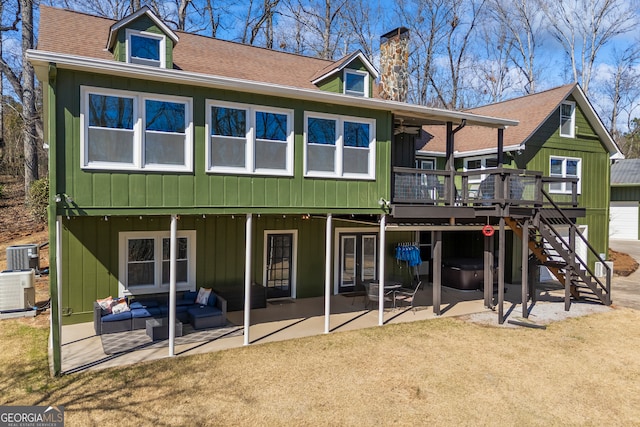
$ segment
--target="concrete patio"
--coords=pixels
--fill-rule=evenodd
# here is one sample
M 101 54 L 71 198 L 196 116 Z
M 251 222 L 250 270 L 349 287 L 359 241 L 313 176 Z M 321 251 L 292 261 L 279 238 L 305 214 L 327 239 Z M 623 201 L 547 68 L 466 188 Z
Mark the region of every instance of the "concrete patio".
M 249 341 L 252 345 L 324 334 L 324 297 L 292 300 L 269 301 L 266 308 L 251 310 Z M 137 363 L 169 357 L 168 345 L 141 346 L 133 350 L 108 355 L 104 352 L 101 337 L 94 334 L 93 322 L 64 326 L 62 330 L 62 373 L 73 373 L 91 369 L 100 369 Z M 483 306 L 483 293 L 479 291 L 462 291 L 442 286 L 442 316 L 436 316 L 433 311 L 432 300 L 432 286 L 428 283 L 416 294 L 416 308 L 402 307 L 393 308 L 388 302 L 384 312 L 384 325 L 390 324 L 483 313 L 498 322 L 497 314 Z M 339 295 L 331 297 L 330 333 L 378 326 L 378 311 L 376 306 L 365 307 L 365 296 L 348 296 Z M 179 357 L 240 347 L 244 346 L 244 335 L 239 333 L 191 343 L 175 345 L 175 355 Z M 506 317 L 520 315 L 520 285 L 506 284 L 504 311 Z M 562 292 L 556 285 L 539 287 L 536 293 L 538 302 L 552 302 L 557 311 L 563 311 Z M 244 311 L 228 312 L 228 321 L 242 329 Z

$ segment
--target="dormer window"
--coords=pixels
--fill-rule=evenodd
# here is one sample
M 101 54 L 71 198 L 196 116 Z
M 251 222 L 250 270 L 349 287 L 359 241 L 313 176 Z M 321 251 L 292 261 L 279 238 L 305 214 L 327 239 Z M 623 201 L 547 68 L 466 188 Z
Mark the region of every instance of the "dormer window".
M 567 101 L 560 104 L 560 137 L 566 137 L 573 138 L 575 130 L 575 103 Z
M 356 96 L 367 97 L 369 96 L 368 89 L 368 80 L 369 74 L 365 72 L 354 70 L 348 69 L 344 69 L 344 93 L 347 94 Z
M 165 36 L 163 35 L 139 31 L 127 30 L 127 62 L 132 63 L 157 67 L 165 67 Z

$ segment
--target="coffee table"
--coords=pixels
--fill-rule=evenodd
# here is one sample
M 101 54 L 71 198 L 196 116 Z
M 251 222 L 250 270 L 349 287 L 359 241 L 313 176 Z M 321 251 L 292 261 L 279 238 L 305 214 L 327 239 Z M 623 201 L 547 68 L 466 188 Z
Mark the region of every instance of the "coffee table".
M 169 329 L 168 325 L 169 321 L 165 316 L 161 318 L 154 318 L 146 320 L 146 333 L 153 341 L 162 340 L 168 339 L 169 335 Z M 182 336 L 183 332 L 182 323 L 176 320 L 175 325 L 175 336 L 178 337 Z

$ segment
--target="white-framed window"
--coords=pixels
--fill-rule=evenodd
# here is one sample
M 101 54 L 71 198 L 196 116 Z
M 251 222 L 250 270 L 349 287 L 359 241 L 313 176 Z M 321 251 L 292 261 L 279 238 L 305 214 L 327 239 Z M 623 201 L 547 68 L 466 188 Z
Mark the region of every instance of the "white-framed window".
M 126 29 L 126 62 L 157 67 L 166 67 L 166 39 L 165 35 L 130 29 Z
M 82 86 L 80 119 L 81 127 L 81 168 L 88 169 L 171 171 L 192 171 L 192 154 L 193 150 L 192 133 L 192 98 L 151 94 Z
M 464 171 L 479 171 L 492 168 L 496 168 L 498 165 L 498 161 L 496 156 L 482 156 L 476 157 L 465 158 L 463 162 L 464 164 Z M 468 183 L 479 183 L 486 178 L 486 174 L 470 175 L 469 178 Z
M 417 158 L 415 161 L 415 168 L 419 169 L 428 170 L 435 170 L 436 168 L 436 159 L 434 158 Z
M 567 101 L 560 104 L 560 125 L 559 132 L 561 137 L 565 137 L 574 138 L 575 132 L 575 102 Z
M 343 93 L 351 95 L 365 97 L 369 97 L 369 73 L 362 71 L 351 69 L 344 69 L 343 88 Z
M 375 120 L 319 113 L 305 112 L 305 120 L 304 139 L 305 143 L 304 162 L 305 177 L 324 177 L 358 179 L 375 179 L 375 158 L 376 148 L 375 129 Z
M 119 232 L 119 296 L 162 292 L 169 290 L 170 258 L 170 233 L 163 231 L 149 232 L 145 231 Z M 176 278 L 176 286 L 178 290 L 195 290 L 195 284 L 196 260 L 195 256 L 196 240 L 196 232 L 192 230 L 177 231 Z
M 550 177 L 574 178 L 578 178 L 577 189 L 577 193 L 581 194 L 581 167 L 582 159 L 569 157 L 557 156 L 550 156 Z M 573 191 L 570 183 L 552 183 L 549 188 L 551 193 L 564 193 L 569 194 Z
M 208 100 L 206 129 L 207 139 L 206 150 L 207 172 L 293 176 L 293 149 L 294 145 L 293 110 L 245 104 L 232 103 Z

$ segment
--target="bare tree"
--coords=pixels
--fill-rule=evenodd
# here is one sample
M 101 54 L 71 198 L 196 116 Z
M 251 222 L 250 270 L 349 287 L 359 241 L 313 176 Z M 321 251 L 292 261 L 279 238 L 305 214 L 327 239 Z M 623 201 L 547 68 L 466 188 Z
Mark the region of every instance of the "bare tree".
M 343 18 L 344 9 L 348 0 L 316 0 L 303 2 L 302 0 L 287 0 L 286 5 L 287 13 L 289 17 L 299 22 L 301 30 L 300 37 L 304 38 L 305 53 L 309 49 L 309 54 L 326 59 L 333 59 L 337 52 L 340 45 L 343 41 L 345 28 Z
M 33 8 L 33 0 L 20 0 L 22 27 L 22 50 L 23 54 L 22 63 L 22 104 L 24 125 L 23 132 L 25 167 L 25 198 L 29 193 L 29 189 L 32 183 L 39 178 L 38 169 L 37 132 L 36 127 L 36 123 L 38 119 L 36 112 L 35 77 L 34 69 L 26 59 L 26 52 L 34 47 Z
M 270 49 L 273 48 L 274 39 L 273 28 L 273 18 L 277 11 L 277 6 L 281 0 L 263 0 L 262 4 L 258 7 L 254 7 L 254 1 L 250 0 L 245 16 L 243 28 L 243 33 L 241 38 L 241 42 L 253 45 L 258 43 L 259 36 L 264 35 L 264 39 L 261 45 Z
M 399 0 L 397 10 L 401 22 L 405 22 L 411 32 L 410 39 L 411 50 L 409 56 L 409 72 L 411 76 L 409 92 L 409 101 L 417 104 L 434 106 L 438 104 L 431 85 L 431 76 L 436 70 L 436 58 L 439 53 L 439 49 L 442 44 L 444 31 L 448 23 L 447 0 L 437 0 L 426 2 L 415 0 Z
M 536 92 L 536 85 L 540 72 L 536 59 L 536 55 L 540 45 L 538 39 L 539 35 L 545 30 L 545 24 L 544 15 L 540 7 L 540 0 L 492 0 L 489 8 L 495 21 L 500 28 L 507 31 L 508 44 L 510 45 L 509 56 L 512 63 L 520 72 L 524 78 L 523 93 L 528 94 Z
M 208 19 L 205 20 L 210 28 L 210 32 L 211 36 L 215 38 L 217 36 L 217 32 L 220 25 L 221 17 L 220 12 L 216 8 L 213 0 L 206 0 L 204 7 L 204 14 L 208 15 Z
M 479 21 L 480 13 L 486 0 L 473 0 L 469 1 L 451 0 L 449 5 L 448 24 L 445 36 L 446 58 L 447 66 L 440 69 L 440 73 L 431 73 L 430 82 L 436 93 L 439 101 L 444 107 L 454 109 L 466 107 L 461 90 L 465 81 L 465 73 L 470 65 L 467 61 L 471 58 L 467 54 L 470 49 L 476 27 Z
M 383 22 L 386 13 L 379 2 L 374 2 L 366 0 L 352 0 L 345 5 L 344 10 L 344 18 L 346 29 L 345 34 L 349 36 L 350 40 L 349 45 L 357 45 L 371 62 L 379 49 L 379 38 L 381 34 L 380 29 L 387 25 Z M 391 30 L 391 28 L 385 28 L 385 30 Z
M 573 80 L 580 83 L 584 91 L 588 94 L 595 63 L 602 48 L 610 42 L 617 36 L 631 31 L 637 23 L 637 14 L 634 10 L 631 2 L 623 0 L 555 0 L 541 3 L 541 7 L 550 23 L 552 34 L 562 47 L 570 63 Z
M 640 108 L 639 102 L 640 98 L 640 40 L 621 52 L 614 50 L 613 57 L 613 62 L 614 66 L 610 78 L 600 86 L 603 88 L 604 96 L 610 108 L 608 108 L 609 130 L 614 135 L 619 133 L 618 124 L 622 114 L 626 112 L 626 119 L 623 126 L 630 127 L 634 112 L 634 108 Z
M 503 26 L 495 26 L 495 22 L 482 27 L 480 40 L 482 44 L 478 46 L 473 68 L 476 78 L 473 85 L 476 89 L 476 101 L 470 104 L 482 104 L 488 102 L 494 103 L 503 100 L 507 91 L 512 88 L 514 84 L 510 67 L 513 47 L 513 42 L 507 33 L 509 31 Z

